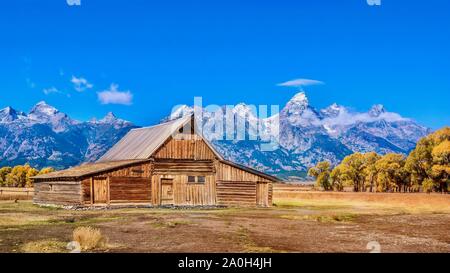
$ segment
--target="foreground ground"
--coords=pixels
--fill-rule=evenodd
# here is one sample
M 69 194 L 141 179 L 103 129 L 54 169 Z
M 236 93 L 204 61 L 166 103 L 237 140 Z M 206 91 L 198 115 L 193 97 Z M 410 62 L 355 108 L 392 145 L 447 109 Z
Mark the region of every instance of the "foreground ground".
M 32 205 L 31 201 L 0 201 L 0 252 L 67 252 L 65 246 L 71 239 L 73 230 L 79 226 L 90 226 L 98 228 L 109 239 L 106 247 L 94 251 L 103 252 L 368 252 L 368 243 L 381 246 L 381 252 L 450 252 L 450 195 L 400 194 L 359 194 L 349 193 L 331 194 L 314 192 L 275 194 L 276 207 L 270 208 L 236 208 L 205 210 L 199 209 L 120 209 L 96 211 L 71 211 L 59 209 L 43 208 Z

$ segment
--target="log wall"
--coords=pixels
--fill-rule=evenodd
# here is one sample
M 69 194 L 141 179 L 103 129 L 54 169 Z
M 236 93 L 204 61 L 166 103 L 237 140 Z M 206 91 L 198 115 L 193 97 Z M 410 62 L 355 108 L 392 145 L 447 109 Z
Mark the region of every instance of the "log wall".
M 262 207 L 272 206 L 272 182 L 266 178 L 235 167 L 222 162 L 218 162 L 216 167 L 217 171 L 216 175 L 217 183 L 217 201 L 219 205 L 241 206 L 239 205 L 248 206 L 264 206 Z
M 34 187 L 35 193 L 33 199 L 34 203 L 41 204 L 69 205 L 78 205 L 82 204 L 81 191 L 81 185 L 80 181 L 53 181 L 49 182 L 45 182 L 35 183 Z
M 252 181 L 226 181 L 218 180 L 217 183 L 217 204 L 227 206 L 255 206 L 257 203 L 256 190 L 256 183 Z
M 151 200 L 151 178 L 131 177 L 111 177 L 109 183 L 109 194 L 111 203 L 141 203 L 139 202 L 149 203 Z

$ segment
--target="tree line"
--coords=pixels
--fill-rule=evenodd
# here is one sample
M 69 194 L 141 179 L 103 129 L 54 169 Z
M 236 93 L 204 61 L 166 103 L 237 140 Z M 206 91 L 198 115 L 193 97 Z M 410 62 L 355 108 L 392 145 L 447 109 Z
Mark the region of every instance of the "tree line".
M 53 168 L 49 167 L 39 170 L 32 167 L 28 164 L 20 165 L 12 167 L 4 167 L 0 168 L 0 187 L 33 187 L 33 183 L 31 177 L 38 175 L 45 174 L 55 171 Z
M 352 187 L 354 192 L 363 192 L 367 191 L 374 192 L 430 192 L 435 191 L 444 192 L 448 192 L 450 185 L 450 127 L 445 127 L 419 140 L 414 151 L 413 149 L 407 157 L 402 154 L 390 153 L 384 155 L 380 155 L 374 152 L 362 153 L 354 153 L 344 158 L 340 164 L 334 167 L 327 161 L 320 162 L 315 166 L 309 169 L 308 175 L 316 178 L 316 185 L 327 191 L 341 191 L 346 187 Z

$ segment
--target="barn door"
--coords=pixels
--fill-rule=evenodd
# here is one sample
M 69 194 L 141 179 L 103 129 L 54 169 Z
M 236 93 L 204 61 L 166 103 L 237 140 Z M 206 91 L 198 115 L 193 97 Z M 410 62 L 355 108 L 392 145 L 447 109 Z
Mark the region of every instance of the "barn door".
M 174 203 L 174 198 L 173 183 L 173 179 L 161 178 L 161 205 L 173 205 Z
M 266 182 L 257 182 L 256 194 L 257 200 L 257 204 L 258 206 L 267 207 L 269 206 L 269 184 Z
M 108 197 L 108 182 L 107 178 L 102 178 L 98 179 L 94 179 L 93 182 L 93 198 L 94 204 L 105 203 L 109 202 Z

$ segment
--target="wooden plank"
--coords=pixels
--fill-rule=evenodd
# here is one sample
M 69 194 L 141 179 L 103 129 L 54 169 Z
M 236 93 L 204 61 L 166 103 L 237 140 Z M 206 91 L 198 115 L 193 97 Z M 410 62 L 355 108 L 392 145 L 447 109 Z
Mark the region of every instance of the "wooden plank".
M 110 198 L 111 202 L 124 201 L 133 201 L 144 200 L 149 203 L 153 202 L 152 201 L 152 185 L 151 187 L 152 181 L 150 178 L 128 177 L 110 177 Z
M 35 193 L 33 199 L 35 203 L 56 204 L 81 204 L 81 182 L 71 183 L 58 183 L 58 181 L 54 181 L 50 182 L 43 182 L 35 184 Z
M 155 158 L 187 159 L 200 160 L 207 159 L 211 160 L 215 159 L 214 153 L 208 146 L 200 136 L 196 135 L 190 135 L 184 134 L 182 137 L 177 136 L 168 140 L 154 155 Z
M 218 180 L 216 183 L 217 199 L 217 203 L 221 205 L 228 205 L 233 206 L 237 205 L 250 206 L 250 205 L 255 206 L 257 203 L 257 186 L 256 182 L 250 181 L 230 181 Z

